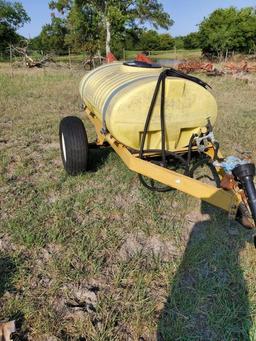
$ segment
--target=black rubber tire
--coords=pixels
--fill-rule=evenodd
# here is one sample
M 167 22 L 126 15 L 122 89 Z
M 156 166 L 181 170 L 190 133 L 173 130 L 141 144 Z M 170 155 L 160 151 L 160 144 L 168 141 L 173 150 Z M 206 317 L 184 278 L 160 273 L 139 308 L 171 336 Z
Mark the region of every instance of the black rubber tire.
M 86 131 L 82 120 L 77 117 L 73 116 L 69 116 L 62 119 L 60 123 L 59 130 L 59 135 L 61 154 L 62 159 L 64 167 L 67 173 L 74 176 L 82 173 L 86 171 L 88 166 L 88 141 Z

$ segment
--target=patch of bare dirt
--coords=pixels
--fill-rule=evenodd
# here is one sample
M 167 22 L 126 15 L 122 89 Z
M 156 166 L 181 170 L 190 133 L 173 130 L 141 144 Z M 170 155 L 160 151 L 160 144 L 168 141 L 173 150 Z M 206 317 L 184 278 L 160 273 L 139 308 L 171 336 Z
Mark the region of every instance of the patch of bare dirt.
M 210 214 L 202 213 L 196 209 L 185 216 L 185 222 L 184 226 L 183 239 L 186 244 L 189 241 L 192 231 L 195 232 L 196 225 L 198 224 L 198 226 L 202 226 L 200 223 L 209 221 L 210 223 L 211 219 Z
M 8 178 L 9 179 L 11 179 L 15 178 L 15 173 L 17 165 L 20 161 L 21 160 L 20 157 L 16 156 L 12 156 L 9 162 L 6 170 L 6 174 Z
M 51 143 L 45 144 L 41 147 L 43 147 L 43 150 L 52 150 L 56 149 L 54 150 L 59 150 L 60 146 L 59 142 L 53 142 Z
M 56 244 L 50 243 L 52 244 L 47 244 L 44 248 L 40 248 L 40 249 L 36 251 L 37 256 L 36 257 L 36 265 L 40 267 L 52 260 L 53 256 L 55 258 L 60 256 L 63 249 L 62 245 L 58 244 Z
M 80 319 L 86 314 L 94 315 L 95 314 L 98 301 L 98 293 L 100 289 L 97 285 L 91 284 L 85 282 L 83 283 L 71 283 L 64 285 L 60 290 L 58 296 L 53 303 L 54 308 L 57 313 L 63 316 L 64 319 L 76 318 Z
M 16 250 L 17 250 L 17 245 L 13 243 L 11 239 L 8 235 L 3 234 L 1 235 L 0 236 L 0 252 L 7 253 L 12 252 Z
M 129 261 L 133 257 L 139 254 L 146 257 L 155 257 L 159 258 L 162 262 L 167 262 L 176 257 L 179 253 L 176 247 L 168 240 L 164 240 L 158 235 L 150 236 L 146 236 L 144 233 L 140 232 L 136 235 L 132 234 L 127 235 L 126 239 L 120 249 L 119 254 L 119 258 L 123 261 Z
M 92 313 L 96 311 L 97 299 L 97 293 L 100 289 L 97 287 L 90 286 L 86 284 L 75 285 L 71 284 L 66 284 L 62 289 L 66 297 L 65 302 L 66 307 L 70 308 L 70 310 L 79 311 L 84 311 L 90 313 Z
M 83 283 L 70 283 L 65 285 L 59 290 L 59 294 L 57 298 L 54 298 L 52 305 L 55 311 L 58 315 L 60 319 L 70 326 L 71 330 L 76 323 L 83 324 L 90 324 L 99 330 L 102 326 L 101 320 L 98 317 L 97 311 L 98 297 L 98 293 L 100 289 L 97 285 L 91 284 L 85 282 Z

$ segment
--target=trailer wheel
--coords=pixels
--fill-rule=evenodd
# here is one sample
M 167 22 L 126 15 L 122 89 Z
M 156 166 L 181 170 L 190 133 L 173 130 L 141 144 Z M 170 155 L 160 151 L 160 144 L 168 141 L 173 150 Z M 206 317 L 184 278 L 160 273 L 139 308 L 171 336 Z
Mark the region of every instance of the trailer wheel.
M 88 164 L 88 141 L 86 131 L 82 120 L 77 117 L 73 116 L 69 116 L 62 119 L 60 123 L 59 130 L 59 134 L 61 154 L 62 159 L 64 167 L 68 174 L 73 175 L 77 175 L 86 171 Z

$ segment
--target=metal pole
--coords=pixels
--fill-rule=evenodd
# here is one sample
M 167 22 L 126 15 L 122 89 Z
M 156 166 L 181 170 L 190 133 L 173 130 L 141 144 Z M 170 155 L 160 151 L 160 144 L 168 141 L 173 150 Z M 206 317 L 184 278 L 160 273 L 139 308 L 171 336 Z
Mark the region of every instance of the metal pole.
M 70 46 L 69 49 L 69 67 L 71 70 L 72 66 L 71 59 L 71 55 Z

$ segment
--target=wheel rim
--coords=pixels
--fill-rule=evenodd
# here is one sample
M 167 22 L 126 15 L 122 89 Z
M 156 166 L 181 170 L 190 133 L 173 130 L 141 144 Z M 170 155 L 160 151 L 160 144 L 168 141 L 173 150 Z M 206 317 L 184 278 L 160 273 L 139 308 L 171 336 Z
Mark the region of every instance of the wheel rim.
M 63 156 L 66 163 L 66 150 L 65 141 L 63 133 L 62 134 L 61 138 L 62 142 L 62 146 Z

